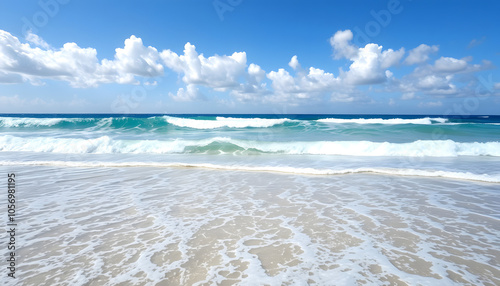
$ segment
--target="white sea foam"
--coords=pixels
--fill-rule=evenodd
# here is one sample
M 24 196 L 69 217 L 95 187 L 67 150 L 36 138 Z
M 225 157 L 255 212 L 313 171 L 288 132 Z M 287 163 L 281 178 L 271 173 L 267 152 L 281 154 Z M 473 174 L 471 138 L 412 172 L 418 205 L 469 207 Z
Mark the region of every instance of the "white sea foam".
M 420 124 L 429 125 L 435 123 L 447 123 L 449 119 L 441 118 L 433 118 L 425 117 L 427 118 L 409 119 L 403 119 L 399 118 L 389 119 L 376 118 L 366 119 L 362 118 L 356 119 L 342 119 L 334 118 L 318 119 L 317 122 L 332 123 L 341 124 L 345 123 L 366 124 L 389 124 L 393 125 L 398 124 Z
M 216 120 L 204 120 L 164 116 L 165 120 L 169 123 L 181 127 L 187 127 L 197 129 L 212 129 L 225 127 L 234 128 L 244 128 L 248 127 L 261 128 L 265 128 L 275 126 L 291 120 L 286 118 L 280 119 L 247 118 L 216 117 Z
M 20 178 L 22 185 L 23 235 L 17 284 L 36 285 L 45 282 L 53 284 L 67 284 L 134 285 L 308 285 L 406 284 L 411 285 L 498 285 L 497 266 L 490 255 L 498 249 L 498 206 L 495 196 L 497 185 L 478 184 L 465 181 L 435 180 L 405 177 L 393 177 L 389 185 L 386 176 L 377 178 L 370 175 L 342 176 L 314 176 L 278 175 L 247 172 L 221 172 L 206 169 L 160 168 L 68 168 L 64 165 L 57 167 L 23 166 Z
M 64 120 L 70 120 L 72 119 L 58 118 L 27 118 L 5 117 L 0 117 L 0 127 L 16 127 L 23 126 L 27 127 L 48 126 L 52 126 L 57 124 Z
M 475 156 L 500 156 L 500 142 L 486 142 L 482 143 L 478 142 L 464 143 L 457 142 L 450 140 L 418 140 L 413 142 L 405 143 L 374 142 L 368 141 L 328 141 L 306 142 L 288 142 L 258 143 L 256 148 L 262 151 L 267 152 L 291 154 L 331 155 L 365 156 L 401 156 L 422 157 L 426 156 L 435 157 Z M 246 148 L 251 148 L 252 144 L 245 142 L 237 142 Z
M 434 157 L 479 156 L 500 156 L 500 142 L 473 142 L 463 143 L 450 140 L 422 140 L 406 143 L 399 143 L 360 141 L 315 141 L 309 142 L 305 141 L 287 142 L 263 142 L 232 139 L 228 137 L 217 137 L 198 140 L 192 140 L 178 139 L 166 141 L 156 140 L 127 140 L 113 139 L 107 136 L 90 139 L 71 138 L 35 137 L 28 138 L 5 135 L 0 137 L 0 151 L 24 151 L 35 152 L 112 154 L 116 153 L 157 154 L 212 152 L 225 153 L 224 145 L 233 147 L 237 152 L 252 151 L 271 153 L 301 155 L 333 155 L 356 156 L 387 156 Z M 203 151 L 195 149 L 204 147 Z
M 341 169 L 307 168 L 284 166 L 254 166 L 236 165 L 232 164 L 228 165 L 205 163 L 191 163 L 173 162 L 169 163 L 155 162 L 126 162 L 92 161 L 43 161 L 0 161 L 0 166 L 51 166 L 74 167 L 103 168 L 149 167 L 170 168 L 199 168 L 221 170 L 260 172 L 283 173 L 305 175 L 339 175 L 367 173 L 386 175 L 401 176 L 432 177 L 436 177 L 493 183 L 500 183 L 500 175 L 476 174 L 469 172 L 460 172 L 435 170 L 404 168 L 370 167 L 353 168 Z

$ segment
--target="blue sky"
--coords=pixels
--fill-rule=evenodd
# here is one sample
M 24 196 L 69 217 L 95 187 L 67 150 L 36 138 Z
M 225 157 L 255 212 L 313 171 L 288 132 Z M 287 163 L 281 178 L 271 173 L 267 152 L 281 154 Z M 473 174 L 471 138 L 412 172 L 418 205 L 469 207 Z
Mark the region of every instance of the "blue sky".
M 107 1 L 46 0 L 21 2 L 0 0 L 0 113 L 9 113 L 324 113 L 407 114 L 500 114 L 500 39 L 498 31 L 500 5 L 499 1 L 421 1 L 399 0 L 377 1 L 264 1 L 257 0 Z

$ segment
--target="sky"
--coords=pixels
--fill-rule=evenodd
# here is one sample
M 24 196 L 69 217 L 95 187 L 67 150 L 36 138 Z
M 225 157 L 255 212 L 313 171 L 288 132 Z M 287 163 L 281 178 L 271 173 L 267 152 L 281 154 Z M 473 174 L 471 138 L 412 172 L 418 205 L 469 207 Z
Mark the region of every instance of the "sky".
M 88 1 L 66 0 L 13 1 L 0 0 L 0 113 L 153 113 L 176 114 L 197 113 L 220 114 L 255 113 L 278 114 L 406 114 L 461 115 L 481 114 L 500 115 L 500 16 L 500 2 L 495 0 L 476 1 L 384 0 L 349 1 L 243 0 Z

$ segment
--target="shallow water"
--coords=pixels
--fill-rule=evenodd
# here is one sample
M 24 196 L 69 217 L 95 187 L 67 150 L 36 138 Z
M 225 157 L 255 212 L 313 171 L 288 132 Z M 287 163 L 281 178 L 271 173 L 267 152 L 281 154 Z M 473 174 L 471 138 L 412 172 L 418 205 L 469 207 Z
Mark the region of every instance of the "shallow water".
M 212 170 L 203 168 L 99 167 L 17 166 L 0 166 L 0 173 L 17 172 L 19 205 L 19 238 L 18 285 L 121 285 L 279 285 L 500 285 L 500 200 L 498 196 L 498 184 L 442 179 L 363 174 L 320 176 L 258 172 Z

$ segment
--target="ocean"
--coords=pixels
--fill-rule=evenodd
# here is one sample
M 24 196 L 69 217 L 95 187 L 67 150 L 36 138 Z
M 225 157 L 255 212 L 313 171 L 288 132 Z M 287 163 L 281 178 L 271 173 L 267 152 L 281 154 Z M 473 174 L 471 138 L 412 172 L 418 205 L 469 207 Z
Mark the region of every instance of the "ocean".
M 2 114 L 0 118 L 0 171 L 7 190 L 7 174 L 16 174 L 16 279 L 6 275 L 1 279 L 15 285 L 184 285 L 500 285 L 500 116 L 338 115 L 255 115 L 67 114 Z M 4 231 L 0 239 L 7 243 L 10 235 Z

